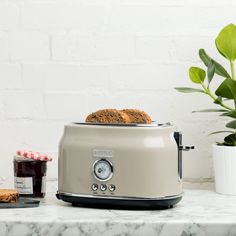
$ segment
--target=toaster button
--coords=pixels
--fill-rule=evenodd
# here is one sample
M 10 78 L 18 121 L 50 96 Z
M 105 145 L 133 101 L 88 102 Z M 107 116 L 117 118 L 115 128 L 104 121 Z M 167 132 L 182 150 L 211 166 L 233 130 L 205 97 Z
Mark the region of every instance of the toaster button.
M 111 184 L 109 187 L 109 191 L 113 192 L 113 190 L 114 192 L 116 188 L 115 185 Z
M 91 188 L 93 191 L 97 191 L 98 189 L 98 185 L 97 184 L 93 184 L 91 187 Z
M 105 184 L 101 184 L 100 188 L 102 192 L 103 191 L 106 191 L 107 187 Z

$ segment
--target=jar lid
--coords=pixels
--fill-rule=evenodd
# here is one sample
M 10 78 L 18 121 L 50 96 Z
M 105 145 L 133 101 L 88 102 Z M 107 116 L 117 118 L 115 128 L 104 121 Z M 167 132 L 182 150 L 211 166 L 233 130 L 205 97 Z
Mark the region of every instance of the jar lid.
M 17 152 L 16 153 L 18 158 L 22 158 L 35 160 L 42 161 L 52 161 L 52 157 L 51 157 L 46 154 L 45 154 L 38 152 L 29 151 L 21 150 L 17 150 Z

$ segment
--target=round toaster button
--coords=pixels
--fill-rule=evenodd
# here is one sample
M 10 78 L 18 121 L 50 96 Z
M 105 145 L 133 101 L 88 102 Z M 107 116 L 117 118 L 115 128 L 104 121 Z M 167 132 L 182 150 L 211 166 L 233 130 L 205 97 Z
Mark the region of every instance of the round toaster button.
M 107 188 L 108 187 L 104 184 L 100 184 L 102 185 L 100 187 L 101 191 L 105 191 Z
M 109 191 L 113 192 L 113 190 L 114 192 L 116 188 L 115 185 L 111 184 L 109 187 Z
M 91 187 L 91 188 L 93 191 L 97 191 L 98 189 L 98 185 L 97 184 L 93 184 Z

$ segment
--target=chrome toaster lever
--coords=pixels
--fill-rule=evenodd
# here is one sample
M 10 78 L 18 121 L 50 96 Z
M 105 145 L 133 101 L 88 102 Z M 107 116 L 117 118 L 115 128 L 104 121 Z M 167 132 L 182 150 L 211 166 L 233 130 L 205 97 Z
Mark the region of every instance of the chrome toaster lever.
M 195 148 L 194 146 L 183 146 L 182 143 L 182 133 L 180 132 L 174 132 L 174 137 L 177 144 L 178 150 L 178 172 L 180 180 L 182 179 L 182 151 L 189 151 Z

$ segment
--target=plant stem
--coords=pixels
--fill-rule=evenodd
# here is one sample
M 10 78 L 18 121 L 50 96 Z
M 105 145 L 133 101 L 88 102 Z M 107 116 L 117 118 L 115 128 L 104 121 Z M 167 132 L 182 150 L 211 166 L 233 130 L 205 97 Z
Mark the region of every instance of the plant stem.
M 235 76 L 234 63 L 233 61 L 230 61 L 231 75 L 233 76 L 231 76 L 233 80 L 235 80 Z
M 218 98 L 212 94 L 209 88 L 207 88 L 202 82 L 201 84 L 206 94 L 210 96 L 214 101 Z M 228 110 L 233 111 L 234 111 L 234 109 L 230 107 L 223 103 L 224 102 L 219 101 L 219 105 L 223 107 Z

